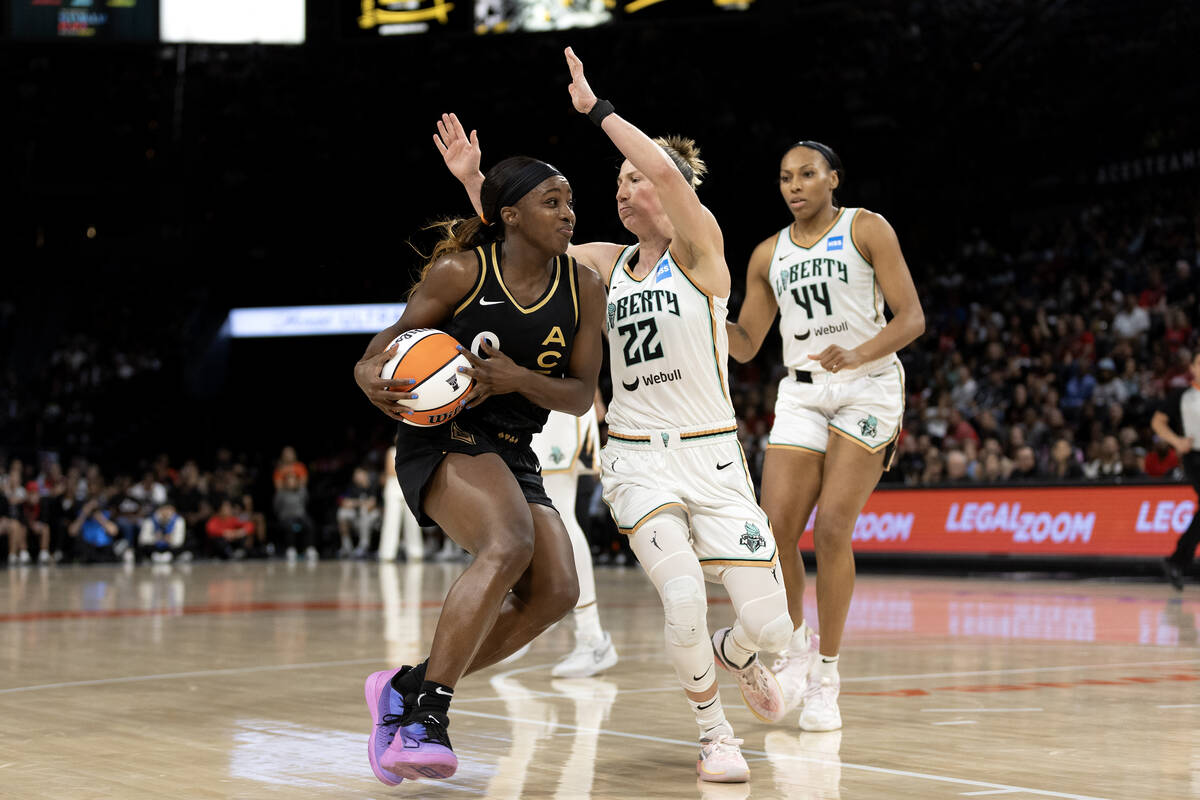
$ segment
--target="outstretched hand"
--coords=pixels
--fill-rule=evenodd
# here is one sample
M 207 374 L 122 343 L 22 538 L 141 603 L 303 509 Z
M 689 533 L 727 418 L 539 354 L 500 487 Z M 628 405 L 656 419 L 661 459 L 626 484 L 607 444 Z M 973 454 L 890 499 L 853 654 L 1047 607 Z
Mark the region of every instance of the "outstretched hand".
M 582 62 L 575 54 L 571 47 L 566 47 L 565 54 L 572 80 L 568 88 L 574 107 L 578 112 L 586 114 L 592 109 L 598 99 L 586 79 Z
M 438 133 L 433 136 L 434 142 L 442 156 L 447 167 L 454 176 L 463 182 L 478 174 L 481 161 L 481 151 L 476 130 L 471 130 L 469 138 L 455 113 L 443 114 L 437 125 Z
M 473 408 L 491 396 L 515 392 L 519 390 L 528 371 L 499 350 L 491 346 L 488 340 L 480 342 L 480 350 L 487 358 L 481 358 L 467 348 L 460 345 L 458 350 L 470 361 L 471 367 L 459 367 L 459 372 L 467 375 L 474 380 L 474 387 L 461 402 L 468 408 Z

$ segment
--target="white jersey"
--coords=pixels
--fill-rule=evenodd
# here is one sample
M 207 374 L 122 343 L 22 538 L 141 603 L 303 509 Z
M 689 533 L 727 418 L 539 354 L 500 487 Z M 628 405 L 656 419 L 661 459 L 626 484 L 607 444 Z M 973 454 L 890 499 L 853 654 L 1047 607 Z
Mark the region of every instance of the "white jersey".
M 726 327 L 727 298 L 708 295 L 693 283 L 668 250 L 641 281 L 633 277 L 627 264 L 638 248 L 634 246 L 623 249 L 610 274 L 607 310 L 607 333 L 610 350 L 613 396 L 606 419 L 612 431 L 632 431 L 652 429 L 701 429 L 705 426 L 728 427 L 734 416 L 727 380 L 728 346 Z
M 577 417 L 564 412 L 551 410 L 546 423 L 540 432 L 533 435 L 530 445 L 541 465 L 543 475 L 557 473 L 591 474 L 598 471 L 598 456 L 599 444 L 597 416 L 594 405 L 587 412 Z
M 876 336 L 886 324 L 883 294 L 877 283 L 874 268 L 858 250 L 852 236 L 854 223 L 862 209 L 842 208 L 829 228 L 812 247 L 806 248 L 792 240 L 790 225 L 778 233 L 768 272 L 768 279 L 781 313 L 779 328 L 783 343 L 784 366 L 802 371 L 825 372 L 819 362 L 807 357 L 819 353 L 832 344 L 851 349 Z M 897 358 L 892 354 L 862 367 L 871 371 Z

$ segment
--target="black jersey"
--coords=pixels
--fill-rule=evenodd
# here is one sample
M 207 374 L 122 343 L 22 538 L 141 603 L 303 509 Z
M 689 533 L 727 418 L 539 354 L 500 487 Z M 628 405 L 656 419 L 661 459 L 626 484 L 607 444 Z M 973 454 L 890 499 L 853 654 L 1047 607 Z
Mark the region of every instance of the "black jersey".
M 514 299 L 503 281 L 499 261 L 500 243 L 492 243 L 475 249 L 481 271 L 474 287 L 457 306 L 445 331 L 479 355 L 480 341 L 484 338 L 520 366 L 554 377 L 565 376 L 579 322 L 578 269 L 575 260 L 565 254 L 556 258 L 545 291 L 530 306 L 523 306 Z M 464 412 L 457 419 L 480 424 L 511 444 L 527 444 L 532 434 L 541 431 L 549 412 L 516 392 L 489 397 L 479 406 Z

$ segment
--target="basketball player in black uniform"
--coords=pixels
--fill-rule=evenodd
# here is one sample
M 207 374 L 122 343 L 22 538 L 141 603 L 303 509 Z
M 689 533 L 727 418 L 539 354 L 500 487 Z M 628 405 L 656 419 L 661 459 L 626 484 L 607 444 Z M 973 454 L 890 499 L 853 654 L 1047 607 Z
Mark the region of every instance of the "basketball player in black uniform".
M 399 321 L 373 339 L 355 370 L 355 379 L 369 399 L 389 416 L 402 421 L 405 410 L 394 401 L 411 397 L 402 382 L 379 378 L 382 366 L 394 351 L 387 344 L 402 331 L 423 327 L 438 328 L 457 338 L 472 366 L 463 370 L 477 381 L 458 417 L 438 427 L 398 426 L 396 472 L 405 497 L 422 525 L 436 523 L 475 558 L 447 593 L 428 659 L 417 667 L 376 673 L 368 678 L 365 692 L 375 725 L 369 751 L 375 775 L 390 785 L 405 777 L 448 778 L 458 766 L 446 733 L 448 705 L 459 677 L 506 658 L 574 608 L 578 588 L 570 539 L 542 486 L 540 467 L 528 444 L 553 409 L 579 416 L 591 407 L 601 363 L 604 289 L 597 275 L 565 255 L 575 224 L 570 184 L 554 167 L 534 159 L 519 157 L 504 160 L 487 172 L 482 189 L 483 215 L 446 224 L 447 236 L 435 250 Z

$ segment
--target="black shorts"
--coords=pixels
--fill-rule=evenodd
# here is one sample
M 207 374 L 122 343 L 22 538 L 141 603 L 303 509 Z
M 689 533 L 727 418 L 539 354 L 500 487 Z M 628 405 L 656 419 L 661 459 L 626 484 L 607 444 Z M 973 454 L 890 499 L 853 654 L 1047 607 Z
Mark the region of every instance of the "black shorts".
M 496 432 L 474 422 L 454 420 L 448 423 L 431 428 L 419 428 L 401 423 L 396 437 L 396 474 L 406 502 L 422 527 L 437 523 L 423 511 L 424 494 L 428 483 L 447 453 L 461 453 L 473 456 L 496 452 L 508 467 L 517 481 L 527 502 L 554 507 L 544 489 L 540 464 L 527 441 L 511 444 L 498 439 Z

